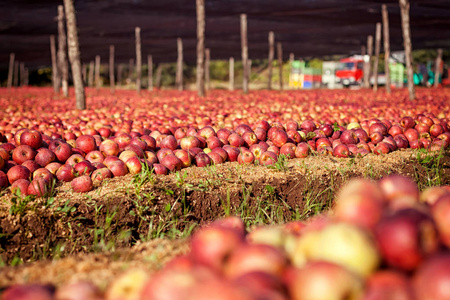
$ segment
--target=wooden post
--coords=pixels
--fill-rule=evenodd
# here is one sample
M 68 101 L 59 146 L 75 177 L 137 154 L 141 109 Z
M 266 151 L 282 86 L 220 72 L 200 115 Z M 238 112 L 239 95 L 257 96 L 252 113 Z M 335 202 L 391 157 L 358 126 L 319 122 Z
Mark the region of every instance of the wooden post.
M 89 65 L 89 72 L 88 85 L 89 87 L 93 87 L 94 83 L 94 69 L 95 71 L 94 61 L 91 61 Z
M 231 57 L 229 59 L 229 89 L 230 91 L 234 91 L 234 59 L 235 58 Z
M 367 38 L 367 50 L 368 60 L 365 62 L 364 67 L 364 87 L 369 88 L 370 88 L 371 67 L 371 65 L 370 65 L 373 52 L 373 36 L 371 35 L 370 34 Z
M 413 70 L 412 48 L 410 30 L 410 24 L 409 15 L 410 5 L 408 0 L 399 0 L 399 3 L 401 11 L 402 28 L 404 44 L 405 56 L 406 60 L 407 76 L 407 81 L 410 101 L 415 99 L 415 90 L 413 78 Z
M 248 69 L 248 51 L 247 30 L 247 16 L 246 14 L 242 14 L 240 15 L 241 35 L 241 52 L 243 68 L 243 91 L 244 93 L 248 93 L 248 82 L 249 78 Z
M 56 50 L 55 37 L 54 35 L 50 35 L 50 48 L 51 52 L 52 70 L 52 83 L 54 90 L 55 94 L 59 92 L 59 84 L 58 80 L 59 80 L 58 70 L 56 56 Z
M 283 59 L 282 46 L 281 42 L 278 42 L 277 45 L 278 62 L 279 68 L 279 80 L 280 90 L 283 90 Z
M 205 0 L 196 0 L 196 6 L 197 28 L 197 65 L 196 76 L 197 74 L 196 80 L 197 86 L 198 96 L 203 97 L 205 96 L 204 68 L 205 38 Z
M 385 60 L 384 58 L 385 74 L 385 84 L 386 92 L 391 95 L 391 89 L 390 72 L 389 67 L 390 47 L 389 26 L 389 22 L 387 6 L 384 3 L 382 7 L 383 33 L 384 47 Z
M 178 90 L 181 91 L 183 90 L 183 47 L 182 40 L 181 38 L 177 38 L 177 58 L 176 77 L 176 85 Z
M 378 87 L 378 67 L 380 50 L 381 38 L 381 24 L 379 21 L 376 25 L 376 31 L 375 40 L 376 40 L 375 47 L 375 56 L 373 64 L 373 70 L 374 80 L 373 91 L 377 93 Z
M 19 62 L 16 60 L 14 63 L 14 70 L 13 81 L 13 85 L 16 87 L 18 87 L 19 83 Z
M 23 62 L 21 62 L 20 65 L 20 86 L 24 86 L 24 82 L 25 78 L 24 80 L 25 70 L 25 66 Z
M 123 64 L 119 64 L 118 66 L 117 77 L 117 85 L 121 86 L 122 80 L 123 68 Z
M 114 45 L 110 45 L 109 67 L 109 72 L 110 86 L 110 90 L 111 94 L 114 94 L 115 92 L 115 77 L 114 73 L 115 65 L 114 63 L 115 49 Z
M 211 49 L 207 48 L 205 50 L 205 76 L 206 90 L 210 90 L 210 54 L 210 50 Z
M 134 65 L 134 59 L 129 59 L 128 74 L 128 79 L 131 83 L 133 77 Z
M 440 47 L 437 51 L 437 57 L 435 63 L 435 73 L 434 82 L 434 86 L 436 89 L 439 85 L 439 80 L 441 68 L 440 67 L 442 63 L 442 57 L 443 51 Z
M 156 73 L 156 75 L 155 84 L 158 89 L 162 88 L 161 87 L 161 78 L 163 65 L 160 63 L 157 68 Z
M 141 89 L 142 63 L 141 54 L 141 42 L 140 31 L 141 31 L 140 27 L 136 27 L 135 29 L 136 45 L 136 90 L 138 94 L 140 93 Z
M 268 61 L 268 90 L 271 90 L 272 86 L 272 71 L 274 55 L 274 32 L 272 31 L 270 31 L 268 37 L 269 48 Z
M 64 0 L 64 4 L 65 8 L 68 36 L 68 47 L 69 59 L 71 64 L 72 74 L 75 92 L 76 103 L 76 107 L 78 110 L 82 110 L 86 109 L 85 90 L 81 72 L 80 52 L 79 48 L 78 35 L 74 5 L 73 4 L 73 0 Z
M 67 46 L 67 39 L 64 24 L 64 9 L 63 5 L 58 5 L 58 14 L 57 18 L 58 22 L 58 61 L 61 79 L 61 85 L 64 97 L 68 97 L 68 66 L 66 54 L 67 49 L 66 44 Z
M 16 54 L 12 53 L 10 55 L 9 66 L 8 73 L 7 86 L 9 90 L 12 87 L 13 81 L 14 65 L 15 55 Z
M 100 59 L 101 59 L 99 55 L 96 55 L 95 58 L 95 86 L 97 91 L 99 90 L 100 86 Z
M 151 91 L 153 90 L 153 62 L 152 55 L 148 55 L 147 59 L 148 63 L 148 90 Z

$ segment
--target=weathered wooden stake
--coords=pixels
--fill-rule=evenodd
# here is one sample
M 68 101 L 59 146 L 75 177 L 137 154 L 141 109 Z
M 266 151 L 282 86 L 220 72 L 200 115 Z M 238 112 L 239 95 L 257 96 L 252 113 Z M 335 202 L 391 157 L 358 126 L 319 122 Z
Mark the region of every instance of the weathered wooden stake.
M 151 91 L 153 90 L 153 62 L 152 55 L 148 55 L 147 59 L 148 63 L 148 90 Z
M 279 80 L 280 90 L 283 90 L 283 57 L 282 46 L 281 42 L 278 42 L 277 45 L 278 62 L 279 68 Z
M 118 66 L 117 77 L 117 85 L 121 86 L 122 82 L 123 66 L 123 64 L 119 64 Z
M 412 48 L 410 30 L 410 17 L 409 15 L 410 5 L 408 0 L 399 0 L 399 3 L 401 12 L 402 28 L 404 44 L 405 56 L 406 60 L 407 76 L 407 81 L 410 101 L 415 99 L 415 90 L 413 78 L 413 67 Z
M 59 79 L 57 63 L 56 56 L 56 50 L 55 37 L 54 35 L 50 35 L 50 48 L 51 52 L 52 70 L 52 83 L 54 90 L 55 93 L 59 93 Z
M 246 14 L 242 14 L 240 15 L 241 35 L 241 53 L 243 68 L 243 91 L 244 93 L 248 93 L 248 82 L 249 78 L 248 69 L 248 50 L 247 29 L 247 16 Z
M 16 87 L 18 87 L 19 83 L 19 62 L 16 60 L 14 63 L 14 68 L 13 85 Z
M 135 29 L 136 43 L 136 90 L 138 94 L 140 93 L 141 89 L 142 66 L 141 49 L 141 42 L 140 31 L 141 31 L 140 27 L 136 27 Z
M 155 84 L 158 89 L 162 88 L 161 87 L 161 81 L 162 71 L 163 65 L 160 63 L 157 68 L 156 73 Z
M 379 21 L 376 25 L 376 30 L 375 41 L 376 39 L 375 48 L 375 55 L 373 65 L 373 72 L 374 80 L 373 91 L 377 93 L 378 87 L 378 67 L 380 50 L 381 38 L 381 24 Z
M 95 82 L 96 90 L 98 91 L 100 87 L 100 66 L 101 68 L 100 61 L 101 59 L 99 55 L 96 55 L 95 58 Z
M 181 38 L 177 38 L 177 58 L 176 77 L 176 85 L 178 90 L 181 91 L 183 90 L 183 45 L 182 40 Z
M 371 67 L 371 60 L 373 52 L 373 37 L 374 36 L 370 35 L 367 38 L 367 50 L 368 60 L 365 62 L 364 67 L 364 87 L 369 88 L 370 88 Z
M 234 59 L 235 58 L 231 57 L 229 59 L 229 90 L 232 91 L 234 90 Z
M 437 51 L 437 57 L 435 63 L 435 73 L 434 82 L 434 86 L 436 89 L 439 85 L 439 81 L 440 73 L 441 68 L 440 67 L 442 63 L 442 57 L 443 51 L 440 47 Z
M 115 53 L 115 49 L 114 45 L 110 45 L 109 67 L 109 72 L 110 86 L 110 90 L 111 94 L 114 94 L 115 90 L 115 76 L 114 72 L 115 68 L 114 59 Z
M 9 90 L 12 87 L 13 81 L 14 65 L 15 55 L 16 54 L 12 53 L 10 55 L 9 66 L 8 73 L 7 86 Z
M 58 22 L 58 62 L 59 74 L 61 77 L 60 83 L 62 88 L 63 95 L 66 97 L 68 96 L 68 65 L 66 53 L 67 51 L 67 40 L 66 33 L 64 25 L 64 9 L 63 5 L 58 5 L 58 14 L 57 18 Z
M 25 66 L 23 62 L 21 62 L 20 65 L 20 86 L 24 86 L 24 82 L 25 78 L 24 80 L 25 70 Z
M 207 48 L 205 50 L 205 78 L 206 90 L 210 90 L 211 86 L 210 85 L 210 50 L 211 49 Z
M 91 61 L 89 65 L 89 72 L 88 85 L 89 87 L 93 87 L 94 83 L 94 74 L 95 68 L 94 61 Z
M 75 90 L 76 106 L 77 109 L 82 110 L 86 109 L 85 90 L 81 72 L 80 52 L 79 48 L 78 35 L 74 5 L 73 4 L 73 0 L 64 0 L 64 4 L 65 8 L 68 36 L 68 50 L 69 58 L 71 65 L 73 81 Z
M 272 88 L 272 71 L 274 55 L 274 32 L 272 31 L 270 31 L 268 37 L 269 48 L 268 59 L 268 90 L 271 90 Z
M 205 0 L 196 0 L 196 6 L 197 28 L 197 59 L 196 82 L 197 86 L 198 96 L 203 97 L 205 96 L 204 68 L 205 39 Z
M 384 55 L 385 77 L 385 85 L 386 91 L 389 95 L 391 93 L 391 89 L 390 72 L 389 67 L 390 47 L 389 26 L 389 22 L 387 6 L 383 3 L 382 7 L 383 33 L 384 47 L 384 51 L 385 57 Z

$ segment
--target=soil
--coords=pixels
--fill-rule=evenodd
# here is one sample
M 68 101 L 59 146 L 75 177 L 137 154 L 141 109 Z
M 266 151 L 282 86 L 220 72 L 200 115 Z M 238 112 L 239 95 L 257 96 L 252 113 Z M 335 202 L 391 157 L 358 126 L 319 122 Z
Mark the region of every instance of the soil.
M 417 182 L 421 190 L 429 186 L 450 184 L 450 154 L 446 153 L 440 157 L 422 154 L 418 160 L 418 152 L 411 150 L 403 150 L 380 156 L 372 154 L 357 158 L 339 159 L 328 156 L 310 156 L 304 159 L 293 159 L 278 168 L 230 163 L 204 168 L 191 167 L 169 175 L 130 175 L 111 179 L 89 193 L 81 194 L 72 192 L 69 183 L 57 186 L 52 197 L 41 198 L 26 202 L 6 191 L 0 198 L 0 254 L 4 267 L 0 267 L 0 289 L 15 283 L 38 282 L 58 285 L 85 278 L 104 288 L 117 274 L 129 268 L 140 267 L 152 272 L 158 269 L 175 256 L 187 252 L 189 248 L 186 237 L 196 228 L 227 215 L 239 215 L 247 225 L 284 223 L 296 219 L 305 219 L 331 207 L 336 192 L 351 178 L 362 177 L 377 179 L 392 173 L 405 175 Z

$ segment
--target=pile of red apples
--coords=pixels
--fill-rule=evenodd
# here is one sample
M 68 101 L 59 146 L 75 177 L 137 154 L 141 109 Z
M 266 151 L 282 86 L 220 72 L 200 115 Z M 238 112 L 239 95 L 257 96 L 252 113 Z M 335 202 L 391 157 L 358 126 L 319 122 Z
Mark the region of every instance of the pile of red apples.
M 26 299 L 53 299 L 60 300 L 83 299 L 87 300 L 116 299 L 130 300 L 161 299 L 240 299 L 245 300 L 267 299 L 280 300 L 343 299 L 382 300 L 390 299 L 413 300 L 441 300 L 450 298 L 450 186 L 432 187 L 420 193 L 415 183 L 406 177 L 392 175 L 376 182 L 365 179 L 353 179 L 337 194 L 333 210 L 305 221 L 297 221 L 275 226 L 261 226 L 247 232 L 242 220 L 234 216 L 215 221 L 211 224 L 196 231 L 190 241 L 190 252 L 174 259 L 160 270 L 153 274 L 137 269 L 130 270 L 113 280 L 103 293 L 90 282 L 77 282 L 62 286 L 54 291 L 51 286 L 39 285 L 15 285 L 6 290 L 3 295 L 3 300 Z
M 64 126 L 58 118 L 53 119 L 52 131 L 48 129 L 40 131 L 40 125 L 0 133 L 0 189 L 10 186 L 13 193 L 41 196 L 47 194 L 56 181 L 70 182 L 74 192 L 88 192 L 107 178 L 140 173 L 144 169 L 159 174 L 165 174 L 192 166 L 202 167 L 210 165 L 236 161 L 242 164 L 256 164 L 268 166 L 277 162 L 279 155 L 283 155 L 289 158 L 306 158 L 311 152 L 343 158 L 366 155 L 370 153 L 385 154 L 401 149 L 411 148 L 415 149 L 424 148 L 434 152 L 450 148 L 450 128 L 448 120 L 444 118 L 440 119 L 430 114 L 418 114 L 413 117 L 402 117 L 398 123 L 374 118 L 358 122 L 351 122 L 345 126 L 327 123 L 320 124 L 312 120 L 298 121 L 292 119 L 285 122 L 259 120 L 252 124 L 241 123 L 232 128 L 207 125 L 201 127 L 193 125 L 161 126 L 154 130 L 142 128 L 138 132 L 132 129 L 132 122 L 128 122 L 128 130 L 113 131 L 112 126 L 103 124 L 94 128 L 87 126 L 71 126 L 62 136 L 57 129 Z

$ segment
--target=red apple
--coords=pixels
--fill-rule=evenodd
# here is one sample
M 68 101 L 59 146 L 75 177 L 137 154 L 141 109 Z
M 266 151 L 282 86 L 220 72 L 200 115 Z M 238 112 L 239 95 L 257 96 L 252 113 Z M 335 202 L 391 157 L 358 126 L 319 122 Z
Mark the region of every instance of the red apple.
M 347 145 L 343 144 L 338 144 L 333 150 L 333 155 L 336 157 L 344 158 L 348 158 L 350 155 L 349 147 Z
M 182 163 L 180 159 L 176 156 L 174 154 L 171 154 L 164 156 L 160 162 L 163 165 L 168 169 L 171 171 L 176 171 L 181 169 Z
M 178 147 L 178 145 L 177 141 L 173 135 L 169 135 L 165 137 L 165 138 L 161 140 L 160 145 L 161 148 L 165 148 L 169 149 L 173 151 L 174 150 Z
M 30 182 L 30 183 L 27 191 L 29 195 L 34 195 L 38 197 L 41 197 L 47 195 L 49 188 L 49 182 L 43 178 L 42 177 L 38 177 L 34 179 Z
M 245 142 L 245 141 L 240 135 L 236 133 L 233 133 L 229 135 L 228 140 L 229 144 L 232 146 L 236 147 L 240 147 L 244 146 Z
M 279 147 L 279 148 L 284 145 L 288 141 L 288 137 L 287 133 L 283 130 L 278 130 L 274 132 L 271 139 L 275 146 Z
M 97 162 L 103 162 L 103 161 L 105 157 L 101 151 L 99 150 L 95 150 L 86 154 L 85 159 L 90 162 L 92 163 Z
M 362 300 L 384 300 L 389 299 L 408 300 L 412 300 L 416 299 L 413 293 L 412 286 L 408 277 L 404 275 L 404 274 L 394 270 L 380 270 L 371 275 L 368 279 L 366 284 L 366 288 Z
M 20 145 L 27 145 L 29 146 L 35 150 L 41 147 L 42 143 L 42 136 L 40 132 L 36 130 L 25 130 L 20 136 Z
M 195 161 L 195 165 L 198 167 L 204 167 L 210 165 L 211 165 L 212 162 L 210 157 L 205 153 L 203 152 L 201 152 L 197 154 L 194 159 Z
M 93 190 L 93 183 L 91 177 L 88 175 L 83 175 L 73 179 L 71 182 L 71 186 L 74 192 L 83 193 Z
M 53 180 L 53 175 L 48 169 L 44 168 L 39 168 L 33 172 L 32 177 L 34 179 L 38 178 L 42 178 L 48 182 L 49 183 L 51 183 Z
M 113 161 L 108 165 L 105 164 L 115 177 L 122 176 L 128 174 L 128 170 L 125 163 L 121 160 L 115 160 L 117 161 Z
M 137 174 L 141 172 L 142 170 L 142 164 L 140 158 L 136 156 L 129 158 L 125 163 L 127 167 L 130 174 Z
M 264 166 L 271 165 L 277 162 L 278 159 L 277 154 L 271 151 L 264 151 L 260 156 L 259 161 L 261 165 L 266 165 Z
M 37 284 L 28 284 L 20 285 L 16 284 L 9 287 L 2 293 L 2 300 L 54 300 L 53 293 L 53 287 L 45 285 Z
M 88 175 L 89 175 L 94 171 L 94 167 L 89 161 L 85 160 L 83 161 L 81 161 L 74 165 L 74 171 L 76 172 L 77 176 Z
M 2 171 L 0 169 L 0 192 L 4 187 L 5 189 L 8 185 L 8 178 L 6 174 Z M 20 180 L 22 179 L 18 179 L 16 181 Z
M 105 167 L 106 168 L 100 168 L 96 170 L 92 173 L 91 177 L 93 184 L 99 184 L 108 178 L 112 178 L 113 174 L 112 173 L 109 169 Z
M 245 148 L 242 148 L 237 160 L 240 164 L 249 164 L 253 163 L 255 158 L 252 152 L 249 150 Z
M 90 135 L 82 135 L 76 139 L 76 148 L 80 149 L 81 150 L 85 153 L 87 153 L 89 152 L 97 149 L 96 142 L 94 137 Z
M 281 146 L 280 151 L 280 155 L 284 155 L 288 158 L 295 158 L 295 154 L 296 148 L 297 148 L 295 144 L 288 142 Z
M 197 137 L 193 136 L 189 136 L 185 137 L 180 140 L 180 145 L 181 149 L 188 150 L 188 149 L 197 148 L 200 146 L 200 142 Z
M 27 145 L 20 145 L 13 150 L 12 154 L 12 158 L 16 163 L 20 165 L 21 164 L 27 160 L 34 160 L 34 159 L 36 155 L 36 151 L 29 146 Z
M 423 263 L 418 269 L 414 275 L 413 280 L 413 286 L 416 298 L 416 299 L 431 300 L 442 300 L 450 298 L 450 291 L 448 288 L 448 284 L 450 281 L 450 255 L 447 253 L 441 253 Z
M 72 149 L 72 148 L 69 144 L 65 143 L 60 143 L 54 150 L 56 157 L 61 163 L 65 163 L 69 157 L 73 154 Z
M 157 164 L 153 164 L 153 169 L 155 173 L 156 174 L 163 175 L 167 175 L 169 171 L 166 167 L 161 164 L 155 163 Z
M 28 195 L 28 188 L 30 184 L 30 181 L 26 179 L 17 179 L 11 186 L 11 192 L 14 194 L 20 193 L 20 195 L 24 196 Z M 0 174 L 0 187 L 3 187 L 1 186 L 2 176 L 0 172 Z
M 304 142 L 298 144 L 295 150 L 295 157 L 298 158 L 305 158 L 309 155 L 310 151 L 310 148 L 308 144 Z
M 6 175 L 7 175 L 9 183 L 12 184 L 17 180 L 20 179 L 25 179 L 29 180 L 31 177 L 31 173 L 29 169 L 24 166 L 20 165 L 18 165 L 11 167 L 8 171 Z

